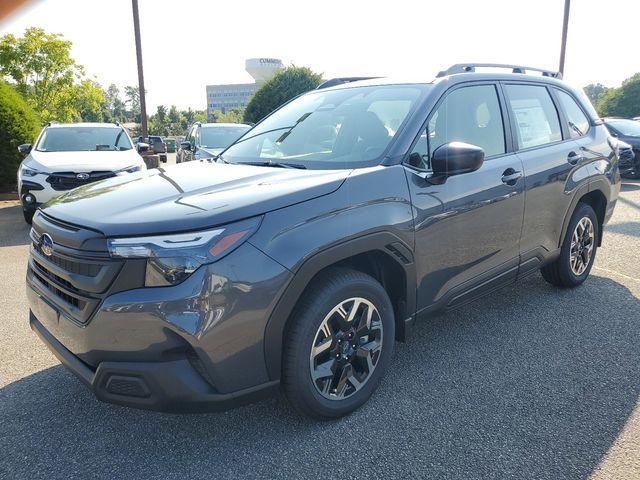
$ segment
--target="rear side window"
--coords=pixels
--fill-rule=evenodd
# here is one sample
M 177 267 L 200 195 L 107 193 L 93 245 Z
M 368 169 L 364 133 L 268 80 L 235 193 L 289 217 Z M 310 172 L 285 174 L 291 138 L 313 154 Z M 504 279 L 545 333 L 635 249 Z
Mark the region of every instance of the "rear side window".
M 487 157 L 505 153 L 505 139 L 504 128 L 500 106 L 495 86 L 491 85 L 480 85 L 460 88 L 448 94 L 440 105 L 430 118 L 426 130 L 422 132 L 410 156 L 409 163 L 414 167 L 430 171 L 430 155 L 440 146 L 447 143 L 456 141 L 469 143 L 483 148 Z
M 514 112 L 519 148 L 524 149 L 544 145 L 562 140 L 559 118 L 556 109 L 547 89 L 543 86 L 527 85 L 506 85 L 505 87 L 511 108 Z
M 572 97 L 564 91 L 556 90 L 561 107 L 563 110 L 567 119 L 570 133 L 572 138 L 578 138 L 583 136 L 588 132 L 589 126 L 589 120 L 583 111 Z

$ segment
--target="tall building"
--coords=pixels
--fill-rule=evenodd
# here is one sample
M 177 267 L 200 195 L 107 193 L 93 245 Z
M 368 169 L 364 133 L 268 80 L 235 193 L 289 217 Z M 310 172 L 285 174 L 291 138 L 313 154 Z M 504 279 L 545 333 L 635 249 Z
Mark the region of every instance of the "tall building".
M 254 83 L 236 84 L 206 85 L 207 105 L 207 114 L 209 115 L 215 110 L 219 110 L 225 112 L 230 109 L 243 108 L 247 105 L 248 101 L 251 96 L 263 82 L 275 75 L 278 71 L 284 68 L 281 60 L 273 58 L 254 58 L 245 60 L 245 69 L 254 79 Z

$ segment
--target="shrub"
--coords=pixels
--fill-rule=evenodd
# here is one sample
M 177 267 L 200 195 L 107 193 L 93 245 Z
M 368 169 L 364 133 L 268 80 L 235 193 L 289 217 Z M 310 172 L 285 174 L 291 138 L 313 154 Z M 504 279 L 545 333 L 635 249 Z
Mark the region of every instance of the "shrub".
M 9 85 L 0 81 L 0 188 L 6 189 L 16 184 L 18 167 L 23 158 L 22 154 L 18 152 L 17 148 L 20 144 L 33 142 L 37 135 L 40 128 L 38 120 L 34 111 L 18 93 Z
M 298 95 L 314 89 L 322 82 L 322 76 L 315 73 L 307 67 L 288 67 L 278 73 L 272 78 L 267 81 L 257 90 L 248 103 L 244 113 L 244 120 L 247 122 L 256 123 L 270 113 L 280 106 Z

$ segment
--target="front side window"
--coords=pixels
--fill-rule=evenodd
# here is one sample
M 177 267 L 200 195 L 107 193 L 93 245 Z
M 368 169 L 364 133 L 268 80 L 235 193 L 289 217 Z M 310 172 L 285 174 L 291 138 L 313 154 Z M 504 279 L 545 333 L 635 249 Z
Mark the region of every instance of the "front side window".
M 385 85 L 314 91 L 298 98 L 275 112 L 237 141 L 223 155 L 225 161 L 237 163 L 286 163 L 297 164 L 308 168 L 327 169 L 356 168 L 375 164 L 384 152 L 423 92 L 432 87 L 427 85 Z
M 425 170 L 430 170 L 430 155 L 441 145 L 455 141 L 468 143 L 481 147 L 487 157 L 505 153 L 505 135 L 501 111 L 495 85 L 479 85 L 460 88 L 447 95 L 444 100 L 429 119 L 426 130 L 422 132 L 409 157 L 409 163 L 414 167 Z
M 582 110 L 571 96 L 562 90 L 556 90 L 561 107 L 565 114 L 568 124 L 571 138 L 578 138 L 584 136 L 587 132 L 589 128 L 589 120 Z
M 132 148 L 130 140 L 126 133 L 122 128 L 114 127 L 53 127 L 45 130 L 39 140 L 36 149 L 37 151 L 46 152 L 83 151 L 117 151 L 128 150 Z
M 505 87 L 511 108 L 514 112 L 519 148 L 524 149 L 552 143 L 562 140 L 559 118 L 552 100 L 546 88 L 542 86 L 530 85 L 506 85 Z

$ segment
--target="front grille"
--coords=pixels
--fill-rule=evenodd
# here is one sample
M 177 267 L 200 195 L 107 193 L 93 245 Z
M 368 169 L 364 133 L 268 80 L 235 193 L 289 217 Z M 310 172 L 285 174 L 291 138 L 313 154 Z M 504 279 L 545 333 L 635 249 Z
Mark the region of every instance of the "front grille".
M 89 178 L 78 178 L 79 173 L 71 172 L 60 172 L 52 173 L 46 180 L 55 191 L 63 191 L 70 190 L 77 187 L 95 182 L 101 180 L 113 177 L 117 174 L 113 172 L 109 171 L 96 171 L 92 172 L 87 172 Z
M 32 230 L 31 234 L 32 242 L 31 257 L 29 263 L 28 277 L 40 286 L 41 294 L 47 298 L 73 319 L 82 324 L 87 322 L 114 281 L 124 262 L 110 259 L 99 252 L 86 252 L 54 244 L 53 253 L 48 256 L 44 253 L 41 244 L 41 235 Z

